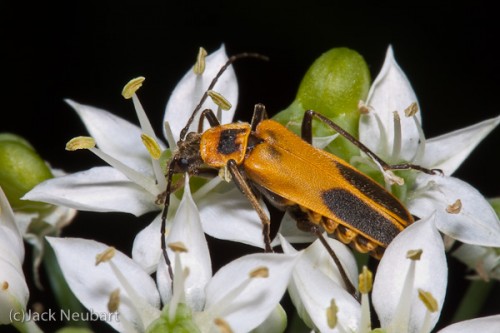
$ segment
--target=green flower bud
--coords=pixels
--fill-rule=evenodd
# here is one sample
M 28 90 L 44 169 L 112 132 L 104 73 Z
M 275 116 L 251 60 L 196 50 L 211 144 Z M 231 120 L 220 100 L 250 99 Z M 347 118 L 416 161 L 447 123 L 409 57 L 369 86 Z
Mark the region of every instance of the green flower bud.
M 294 132 L 299 133 L 304 111 L 311 109 L 320 113 L 329 118 L 351 134 L 358 138 L 358 124 L 360 114 L 358 108 L 359 101 L 366 99 L 370 85 L 370 75 L 368 67 L 362 56 L 355 51 L 345 48 L 334 48 L 321 55 L 311 66 L 301 82 L 295 101 L 286 109 L 276 115 L 274 119 L 288 127 Z M 326 148 L 331 152 L 345 159 L 358 154 L 358 150 L 344 138 L 338 137 Z M 334 132 L 327 126 L 316 121 L 313 127 L 313 136 L 325 136 L 330 135 Z
M 493 208 L 499 218 L 500 218 L 500 197 L 495 197 L 497 198 L 493 198 L 489 199 L 489 202 Z
M 0 135 L 0 185 L 4 191 L 12 207 L 16 210 L 23 210 L 25 211 L 38 210 L 48 207 L 48 204 L 20 200 L 21 197 L 39 183 L 45 180 L 53 177 L 49 167 L 28 142 L 22 138 L 13 134 L 5 133 Z
M 172 320 L 169 317 L 169 307 L 168 305 L 164 307 L 161 314 L 159 318 L 152 322 L 146 330 L 147 333 L 195 333 L 200 332 L 199 328 L 196 325 L 193 320 L 191 310 L 186 304 L 180 303 L 177 308 L 175 316 Z

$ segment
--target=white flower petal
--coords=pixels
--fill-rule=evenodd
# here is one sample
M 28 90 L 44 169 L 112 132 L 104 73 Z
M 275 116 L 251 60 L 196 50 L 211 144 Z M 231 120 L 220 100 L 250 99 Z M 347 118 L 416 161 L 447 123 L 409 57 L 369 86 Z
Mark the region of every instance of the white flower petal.
M 200 101 L 202 96 L 222 66 L 226 63 L 227 59 L 224 46 L 221 46 L 217 51 L 206 57 L 206 67 L 204 72 L 201 76 L 195 75 L 191 67 L 188 71 L 177 85 L 170 97 L 166 107 L 164 122 L 167 121 L 170 125 L 176 141 L 178 141 L 180 132 Z M 222 76 L 214 88 L 214 90 L 223 95 L 233 106 L 232 110 L 222 112 L 222 124 L 232 122 L 235 107 L 238 97 L 238 87 L 235 73 L 231 65 Z M 218 107 L 208 97 L 191 126 L 191 130 L 197 131 L 199 116 L 204 109 L 209 108 L 216 111 Z
M 144 270 L 150 274 L 156 271 L 161 255 L 160 231 L 161 227 L 161 215 L 158 215 L 149 225 L 138 233 L 134 240 L 132 252 L 132 258 L 143 267 Z
M 469 332 L 492 333 L 498 333 L 500 326 L 500 314 L 492 316 L 477 318 L 456 323 L 445 328 L 439 331 L 438 333 L 458 333 Z
M 142 143 L 141 138 L 142 130 L 137 126 L 107 111 L 92 106 L 80 104 L 68 99 L 65 101 L 74 108 L 84 123 L 89 133 L 95 140 L 99 149 L 114 157 L 135 170 L 152 174 L 151 158 L 147 150 Z M 158 142 L 162 148 L 164 143 Z
M 384 64 L 379 74 L 371 86 L 366 103 L 373 111 L 367 114 L 361 116 L 359 125 L 360 141 L 366 145 L 373 151 L 383 156 L 390 156 L 394 142 L 394 117 L 393 112 L 397 111 L 401 120 L 402 136 L 402 143 L 401 158 L 408 161 L 412 159 L 416 151 L 419 139 L 418 131 L 416 127 L 413 119 L 405 116 L 404 110 L 414 102 L 418 102 L 415 94 L 407 77 L 396 62 L 394 58 L 392 47 L 388 47 Z M 416 115 L 417 119 L 421 122 L 420 115 L 420 111 Z M 373 113 L 377 114 L 380 120 L 380 124 Z M 379 128 L 381 124 L 383 128 Z
M 143 330 L 148 323 L 143 322 L 144 318 L 152 318 L 160 316 L 160 298 L 153 279 L 135 262 L 121 252 L 117 251 L 111 260 L 125 276 L 129 284 L 133 289 L 136 295 L 140 296 L 144 304 L 140 304 L 133 294 L 131 295 L 114 273 L 109 263 L 103 263 L 95 265 L 96 255 L 104 251 L 109 247 L 104 244 L 95 241 L 75 238 L 60 238 L 46 237 L 53 248 L 66 281 L 75 295 L 86 308 L 91 309 L 97 313 L 104 313 L 108 312 L 107 306 L 111 292 L 120 288 L 120 303 L 118 311 L 127 321 L 132 322 L 139 331 Z M 107 321 L 110 325 L 119 331 L 124 331 L 124 323 L 118 319 Z
M 111 167 L 96 167 L 91 169 L 60 177 L 50 179 L 41 183 L 25 195 L 23 199 L 50 203 L 56 205 L 60 205 L 86 211 L 107 212 L 124 212 L 133 214 L 139 216 L 148 212 L 158 210 L 154 197 L 136 184 L 132 182 L 121 172 Z
M 29 296 L 29 291 L 25 279 L 22 267 L 24 256 L 24 248 L 22 238 L 15 221 L 13 212 L 2 189 L 0 187 L 0 324 L 10 324 L 11 320 L 10 315 L 13 311 L 18 312 L 26 309 Z
M 182 242 L 187 249 L 187 253 L 180 253 L 183 269 L 188 268 L 189 274 L 185 282 L 186 303 L 194 310 L 198 311 L 202 309 L 205 302 L 205 286 L 212 276 L 211 261 L 208 246 L 201 224 L 199 212 L 192 198 L 189 186 L 189 177 L 186 175 L 186 182 L 183 197 L 174 217 L 171 228 L 166 240 L 167 244 L 178 242 Z M 170 249 L 166 249 L 170 259 L 173 260 L 174 254 Z
M 416 221 L 402 232 L 394 239 L 385 252 L 379 264 L 375 278 L 372 295 L 374 306 L 380 320 L 382 327 L 387 327 L 396 314 L 403 287 L 411 260 L 406 258 L 407 251 L 421 249 L 423 252 L 421 258 L 416 263 L 415 278 L 411 295 L 405 295 L 402 297 L 411 297 L 411 304 L 409 324 L 409 332 L 418 332 L 423 322 L 427 310 L 418 297 L 417 288 L 421 289 L 431 293 L 436 300 L 439 308 L 438 312 L 431 314 L 431 328 L 436 324 L 444 301 L 447 283 L 447 265 L 442 238 L 434 224 L 434 214 L 426 219 Z
M 301 231 L 297 226 L 297 222 L 287 213 L 285 213 L 279 227 L 278 234 L 283 236 L 288 242 L 293 243 L 311 243 L 318 238 L 311 232 Z M 280 244 L 279 238 L 277 236 L 272 243 L 273 246 Z
M 3 244 L 9 248 L 10 250 L 14 252 L 17 259 L 21 263 L 24 259 L 24 248 L 22 235 L 20 231 L 16 222 L 14 213 L 2 188 L 0 186 L 0 225 L 2 236 L 4 237 L 1 244 Z
M 359 319 L 361 315 L 361 309 L 358 302 L 342 287 L 343 283 L 337 268 L 321 243 L 317 240 L 302 253 L 296 265 L 289 288 L 290 295 L 301 318 L 307 322 L 311 321 L 320 332 L 329 332 L 333 331 L 328 325 L 326 314 L 326 310 L 330 305 L 332 299 L 334 299 L 339 310 L 337 314 L 339 322 L 345 327 L 355 331 L 359 325 Z M 356 286 L 357 276 L 357 270 L 356 263 L 351 251 L 344 245 L 334 239 L 328 239 L 329 244 L 338 256 L 351 280 Z M 284 253 L 293 253 L 296 251 L 281 237 Z
M 417 216 L 422 217 L 429 215 L 435 210 L 436 212 L 436 226 L 442 232 L 452 237 L 465 243 L 486 246 L 500 247 L 500 222 L 496 214 L 491 206 L 481 194 L 474 188 L 468 184 L 456 178 L 452 177 L 435 176 L 424 174 L 419 174 L 416 180 L 417 188 L 416 193 L 422 193 L 409 198 L 408 207 L 411 212 Z M 461 210 L 457 213 L 448 213 L 446 210 L 448 206 L 453 204 L 459 199 L 461 202 Z
M 237 259 L 220 269 L 209 282 L 206 289 L 207 295 L 207 303 L 204 311 L 210 312 L 212 307 L 224 298 L 229 293 L 246 281 L 249 277 L 249 273 L 258 268 L 265 267 L 270 271 L 268 278 L 253 278 L 249 285 L 239 293 L 233 303 L 227 304 L 223 312 L 218 314 L 217 317 L 222 317 L 235 332 L 248 332 L 262 323 L 274 310 L 284 294 L 297 258 L 297 255 L 271 254 L 252 254 Z
M 462 163 L 469 155 L 474 148 L 500 123 L 500 116 L 498 117 L 489 119 L 473 125 L 430 139 L 426 141 L 425 152 L 421 164 L 433 168 L 441 169 L 447 175 L 451 175 Z
M 264 243 L 262 233 L 262 224 L 260 218 L 247 199 L 233 184 L 223 183 L 218 185 L 217 189 L 210 192 L 198 201 L 198 207 L 200 212 L 203 229 L 207 234 L 218 239 L 234 241 L 262 248 L 264 248 Z M 268 213 L 266 206 L 261 202 L 263 208 Z

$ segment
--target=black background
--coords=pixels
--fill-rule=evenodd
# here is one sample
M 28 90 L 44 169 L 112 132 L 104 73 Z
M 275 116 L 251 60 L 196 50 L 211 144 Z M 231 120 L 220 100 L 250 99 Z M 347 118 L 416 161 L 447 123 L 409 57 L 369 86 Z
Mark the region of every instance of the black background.
M 155 127 L 160 132 L 164 109 L 171 90 L 193 62 L 199 45 L 211 52 L 224 43 L 229 54 L 245 51 L 259 52 L 270 57 L 270 63 L 245 60 L 235 64 L 240 90 L 237 119 L 248 120 L 255 103 L 263 102 L 272 114 L 286 107 L 293 101 L 299 82 L 310 64 L 322 53 L 333 47 L 346 46 L 356 50 L 365 57 L 374 78 L 381 67 L 388 45 L 392 44 L 398 62 L 409 78 L 419 98 L 426 136 L 431 137 L 464 127 L 499 114 L 498 98 L 500 68 L 495 47 L 499 40 L 497 10 L 485 1 L 441 1 L 439 5 L 395 5 L 385 1 L 355 1 L 341 5 L 334 1 L 258 1 L 244 2 L 214 0 L 205 2 L 69 1 L 57 4 L 46 2 L 33 4 L 0 2 L 0 50 L 2 78 L 0 131 L 14 132 L 27 138 L 54 167 L 77 171 L 102 163 L 88 152 L 69 153 L 64 150 L 65 143 L 74 136 L 87 134 L 76 114 L 62 100 L 67 98 L 106 109 L 136 122 L 131 102 L 123 99 L 120 94 L 123 85 L 131 78 L 141 75 L 147 77 L 139 97 Z M 97 239 L 129 251 L 135 233 L 148 222 L 149 216 L 140 221 L 124 214 L 100 214 L 82 213 L 65 234 Z M 498 129 L 484 141 L 457 172 L 457 176 L 469 182 L 487 196 L 498 195 L 498 144 L 500 135 Z M 453 311 L 458 293 L 449 291 L 446 305 Z M 456 284 L 463 288 L 462 277 L 451 277 L 450 289 Z M 463 267 L 451 267 L 450 275 L 462 273 Z M 495 313 L 491 307 L 483 313 Z M 447 307 L 442 317 L 447 318 Z

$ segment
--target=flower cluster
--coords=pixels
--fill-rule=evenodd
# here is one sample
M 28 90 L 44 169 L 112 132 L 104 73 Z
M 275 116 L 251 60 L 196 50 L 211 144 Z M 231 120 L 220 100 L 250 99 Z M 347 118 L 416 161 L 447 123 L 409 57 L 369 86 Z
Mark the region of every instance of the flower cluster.
M 89 311 L 118 314 L 119 320 L 108 320 L 109 325 L 120 332 L 153 332 L 168 331 L 191 332 L 284 332 L 286 325 L 286 315 L 279 303 L 287 290 L 298 314 L 310 329 L 320 332 L 371 332 L 370 300 L 380 321 L 379 332 L 430 332 L 438 322 L 446 294 L 448 272 L 444 238 L 466 244 L 454 254 L 467 262 L 475 262 L 500 249 L 500 220 L 488 201 L 473 187 L 452 175 L 473 150 L 500 122 L 498 117 L 431 139 L 425 139 L 417 98 L 406 76 L 394 59 L 392 48 L 388 49 L 384 65 L 363 101 L 359 101 L 359 114 L 354 118 L 359 132 L 359 140 L 388 164 L 409 163 L 443 171 L 433 175 L 412 170 L 400 172 L 385 169 L 368 155 L 357 151 L 349 155 L 349 162 L 381 182 L 403 202 L 418 220 L 401 232 L 387 248 L 374 277 L 365 267 L 359 273 L 357 262 L 348 247 L 333 238 L 325 237 L 326 241 L 335 252 L 351 283 L 358 288 L 362 300 L 349 292 L 340 272 L 318 239 L 304 249 L 296 250 L 292 244 L 313 240 L 312 236 L 297 229 L 286 214 L 273 244 L 281 246 L 283 253 L 257 253 L 244 256 L 229 263 L 214 274 L 205 234 L 218 238 L 264 248 L 261 220 L 244 195 L 232 184 L 219 177 L 194 183 L 188 173 L 175 180 L 175 187 L 184 189 L 171 194 L 165 234 L 166 252 L 172 263 L 168 268 L 162 255 L 160 229 L 166 184 L 164 164 L 176 151 L 181 131 L 217 73 L 228 60 L 223 47 L 209 56 L 201 48 L 196 64 L 181 80 L 170 96 L 165 112 L 163 134 L 167 142 L 161 142 L 136 95 L 145 78 L 135 78 L 124 87 L 123 96 L 132 100 L 140 126 L 135 125 L 107 111 L 67 100 L 83 121 L 90 136 L 73 138 L 67 145 L 68 150 L 87 149 L 109 164 L 66 175 L 58 175 L 39 184 L 24 196 L 24 200 L 37 201 L 72 209 L 99 212 L 126 212 L 137 216 L 152 212 L 158 213 L 151 223 L 136 236 L 130 257 L 110 246 L 89 239 L 48 237 L 66 281 L 76 297 Z M 8 324 L 8 309 L 25 310 L 29 294 L 21 267 L 24 255 L 22 236 L 6 198 L 0 190 L 0 324 Z M 216 109 L 221 124 L 232 122 L 238 95 L 236 75 L 230 66 L 201 108 Z M 500 325 L 500 315 L 453 324 L 439 332 L 448 333 L 476 330 L 491 332 Z M 324 147 L 335 145 L 335 136 L 315 137 L 314 142 Z M 498 263 L 484 258 L 491 276 L 498 278 Z

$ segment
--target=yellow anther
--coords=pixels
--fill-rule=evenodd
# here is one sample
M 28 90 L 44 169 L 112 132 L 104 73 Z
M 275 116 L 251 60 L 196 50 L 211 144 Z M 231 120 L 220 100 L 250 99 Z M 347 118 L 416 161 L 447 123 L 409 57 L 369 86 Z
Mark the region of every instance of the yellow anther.
M 112 313 L 118 311 L 118 310 L 120 303 L 120 289 L 118 288 L 111 292 L 107 306 L 108 307 L 108 311 Z
M 414 102 L 404 110 L 404 112 L 407 117 L 411 117 L 413 116 L 419 111 L 418 106 L 416 102 Z
M 169 243 L 168 246 L 172 251 L 180 253 L 184 253 L 188 252 L 188 250 L 184 243 L 180 242 L 172 242 L 174 243 Z
M 334 299 L 332 299 L 330 305 L 326 310 L 327 322 L 328 326 L 332 329 L 336 327 L 337 323 L 337 318 L 338 308 Z
M 206 66 L 206 62 L 205 59 L 207 55 L 207 51 L 202 47 L 200 47 L 197 55 L 196 62 L 193 68 L 193 72 L 197 75 L 199 75 L 203 74 L 204 71 Z
M 64 148 L 68 151 L 73 151 L 81 149 L 87 149 L 94 148 L 96 144 L 94 139 L 91 137 L 84 136 L 80 136 L 72 139 L 68 142 L 67 141 L 66 148 Z
M 365 266 L 363 266 L 362 271 L 359 275 L 359 282 L 358 287 L 359 291 L 363 294 L 367 294 L 372 290 L 373 280 L 373 275 L 371 271 Z
M 1 290 L 5 291 L 6 290 L 9 288 L 9 283 L 7 281 L 3 281 L 1 285 Z
M 124 87 L 122 91 L 122 96 L 126 99 L 130 99 L 142 85 L 145 79 L 145 77 L 140 76 L 129 81 Z
M 454 203 L 450 205 L 446 208 L 446 212 L 450 214 L 456 214 L 460 213 L 460 212 L 462 208 L 462 203 L 460 199 L 457 199 Z
M 421 289 L 418 289 L 418 294 L 419 298 L 424 304 L 428 310 L 429 312 L 433 313 L 438 311 L 439 309 L 438 304 L 436 300 L 430 292 L 425 291 Z
M 115 248 L 113 247 L 108 247 L 105 251 L 96 255 L 96 261 L 95 265 L 97 266 L 99 264 L 103 262 L 106 262 L 113 258 L 116 252 Z
M 214 319 L 214 323 L 218 328 L 220 333 L 233 333 L 233 331 L 228 323 L 223 319 L 219 317 Z
M 161 154 L 161 149 L 159 145 L 155 139 L 148 135 L 143 133 L 142 135 L 141 133 L 141 139 L 144 145 L 153 159 L 157 160 L 160 158 Z
M 267 278 L 269 275 L 269 270 L 267 267 L 263 266 L 261 267 L 259 267 L 253 270 L 249 273 L 250 278 Z
M 365 103 L 364 101 L 360 100 L 358 103 L 358 109 L 361 115 L 362 114 L 369 114 L 371 111 L 370 107 L 366 104 Z
M 398 112 L 397 111 L 393 111 L 393 117 L 395 121 L 400 122 L 400 117 Z
M 208 96 L 210 96 L 214 103 L 223 110 L 229 110 L 232 106 L 231 104 L 224 96 L 217 92 L 213 90 L 208 90 L 210 91 L 207 91 Z
M 421 249 L 417 249 L 415 250 L 409 250 L 407 253 L 406 258 L 417 261 L 415 260 L 420 260 L 421 256 L 423 252 L 423 250 Z

